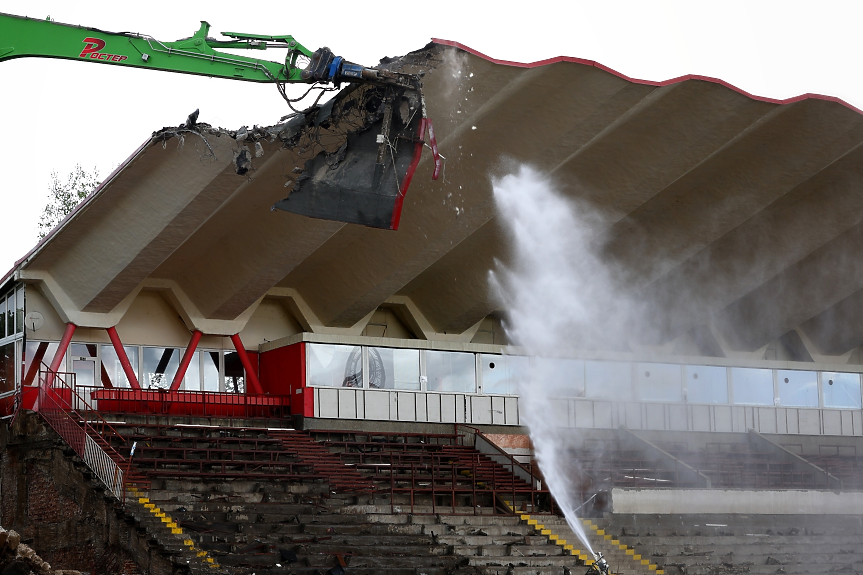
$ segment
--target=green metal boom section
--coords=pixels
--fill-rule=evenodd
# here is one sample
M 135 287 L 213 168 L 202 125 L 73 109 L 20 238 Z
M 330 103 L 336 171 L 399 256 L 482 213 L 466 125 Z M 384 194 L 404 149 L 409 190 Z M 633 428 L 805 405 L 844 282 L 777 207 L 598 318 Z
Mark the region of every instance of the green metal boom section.
M 234 40 L 222 41 L 207 37 L 210 25 L 202 20 L 200 29 L 191 37 L 173 42 L 162 42 L 143 34 L 106 32 L 97 29 L 58 23 L 50 19 L 40 20 L 0 13 L 0 61 L 23 57 L 39 57 L 67 59 L 256 82 L 314 82 L 300 78 L 302 70 L 297 66 L 299 57 L 311 58 L 313 54 L 290 36 L 265 36 L 226 32 L 222 34 Z M 269 48 L 288 49 L 283 63 L 257 59 L 218 51 L 213 48 L 265 50 Z

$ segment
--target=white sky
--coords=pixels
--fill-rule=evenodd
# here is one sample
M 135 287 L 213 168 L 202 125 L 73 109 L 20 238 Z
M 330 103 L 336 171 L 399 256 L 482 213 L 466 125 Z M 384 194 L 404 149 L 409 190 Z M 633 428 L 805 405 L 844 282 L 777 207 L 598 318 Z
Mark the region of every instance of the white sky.
M 351 61 L 374 66 L 382 56 L 396 56 L 423 46 L 433 37 L 459 41 L 494 58 L 528 62 L 561 55 L 592 59 L 632 77 L 662 80 L 690 73 L 718 77 L 757 95 L 785 98 L 809 92 L 833 95 L 863 108 L 863 79 L 859 41 L 863 3 L 831 1 L 641 1 L 481 2 L 438 0 L 403 2 L 369 2 L 211 1 L 206 3 L 154 0 L 143 2 L 78 2 L 46 0 L 0 1 L 0 12 L 42 18 L 114 31 L 134 31 L 168 42 L 192 35 L 203 18 L 212 24 L 212 36 L 222 31 L 293 35 L 310 50 L 325 45 Z M 0 63 L 0 116 L 3 128 L 0 143 L 0 199 L 3 232 L 0 254 L 0 277 L 36 243 L 38 217 L 46 201 L 51 172 L 56 170 L 63 180 L 78 162 L 86 169 L 98 168 L 104 178 L 158 128 L 179 124 L 195 108 L 201 108 L 200 121 L 231 128 L 273 124 L 289 110 L 272 86 L 66 61 L 29 58 Z M 278 61 L 281 51 L 267 58 Z

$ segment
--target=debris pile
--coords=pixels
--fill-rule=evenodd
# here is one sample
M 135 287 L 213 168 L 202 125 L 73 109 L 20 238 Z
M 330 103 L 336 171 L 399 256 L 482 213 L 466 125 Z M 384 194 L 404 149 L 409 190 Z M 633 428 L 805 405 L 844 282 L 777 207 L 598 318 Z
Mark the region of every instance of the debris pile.
M 21 536 L 14 530 L 7 531 L 0 526 L 0 573 L 7 575 L 80 575 L 79 571 L 52 570 L 50 565 L 42 559 L 28 546 L 20 542 Z

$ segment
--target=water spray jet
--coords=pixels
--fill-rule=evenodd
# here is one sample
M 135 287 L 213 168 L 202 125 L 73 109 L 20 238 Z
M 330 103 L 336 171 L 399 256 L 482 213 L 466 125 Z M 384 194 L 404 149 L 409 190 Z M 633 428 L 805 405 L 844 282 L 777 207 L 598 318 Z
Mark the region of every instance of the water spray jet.
M 510 264 L 499 263 L 490 276 L 491 285 L 509 314 L 505 327 L 511 342 L 525 348 L 531 357 L 564 357 L 581 343 L 595 337 L 615 337 L 622 318 L 631 318 L 636 315 L 634 306 L 623 304 L 631 300 L 618 296 L 614 270 L 597 253 L 593 245 L 597 230 L 595 223 L 601 220 L 595 212 L 575 204 L 559 194 L 550 180 L 531 168 L 522 166 L 514 173 L 493 181 L 494 199 L 501 223 L 512 239 Z M 520 413 L 529 430 L 536 458 L 548 486 L 572 531 L 592 555 L 596 556 L 576 514 L 587 503 L 575 497 L 579 490 L 566 447 L 570 432 L 554 419 L 556 397 L 580 395 L 578 379 L 556 369 L 548 361 L 534 361 L 528 381 L 519 381 Z

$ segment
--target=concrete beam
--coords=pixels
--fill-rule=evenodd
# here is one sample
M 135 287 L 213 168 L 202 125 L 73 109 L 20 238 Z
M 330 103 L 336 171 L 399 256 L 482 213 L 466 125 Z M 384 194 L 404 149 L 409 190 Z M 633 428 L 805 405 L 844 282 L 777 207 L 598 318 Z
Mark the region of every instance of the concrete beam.
M 837 493 L 813 490 L 731 490 L 713 489 L 708 492 L 698 489 L 691 490 L 673 489 L 666 490 L 650 489 L 632 489 L 612 488 L 611 495 L 613 513 L 628 514 L 675 515 L 698 514 L 725 515 L 729 514 L 752 515 L 863 515 L 863 492 L 851 492 Z
M 736 349 L 749 350 L 763 346 L 852 295 L 863 287 L 863 263 L 857 255 L 863 250 L 863 221 L 831 240 L 823 246 L 760 285 L 718 313 L 715 318 L 716 324 L 732 347 Z M 857 217 L 863 218 L 863 194 L 859 194 L 862 209 Z

